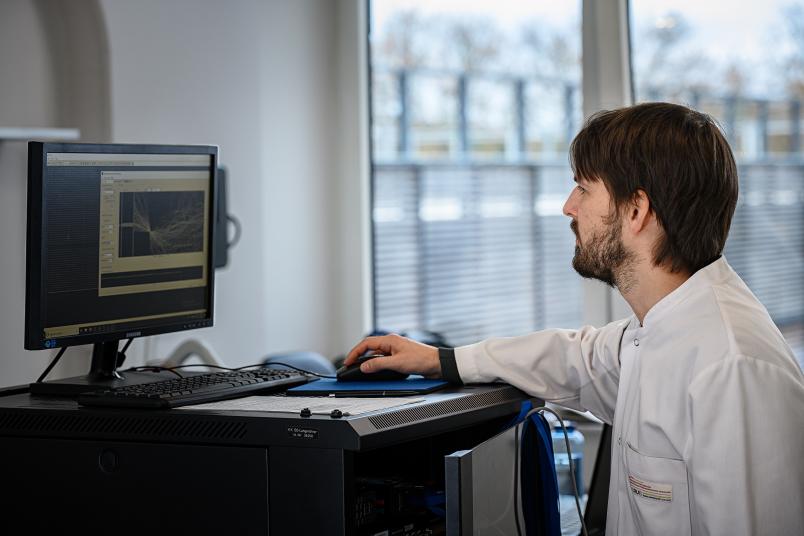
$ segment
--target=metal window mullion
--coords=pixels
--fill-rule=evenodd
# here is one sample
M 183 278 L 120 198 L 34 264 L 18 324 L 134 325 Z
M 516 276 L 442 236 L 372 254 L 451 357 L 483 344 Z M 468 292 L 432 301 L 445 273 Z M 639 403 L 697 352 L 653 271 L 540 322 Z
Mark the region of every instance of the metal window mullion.
M 568 147 L 575 135 L 574 114 L 574 94 L 575 88 L 570 82 L 564 84 L 564 112 L 567 129 L 565 137 L 565 141 Z
M 801 203 L 797 212 L 799 221 L 797 228 L 799 229 L 800 251 L 804 253 L 804 230 L 804 210 L 801 209 Z M 804 336 L 804 327 L 801 327 L 802 322 L 802 317 L 804 317 L 804 300 L 799 302 L 799 328 Z M 797 278 L 799 282 L 799 296 L 804 296 L 804 278 Z M 797 165 L 799 177 L 804 177 L 804 165 Z M 799 198 L 804 202 L 804 191 L 800 191 Z
M 397 79 L 400 107 L 398 123 L 398 151 L 401 158 L 407 160 L 410 156 L 411 151 L 410 142 L 410 126 L 409 103 L 409 73 L 405 70 L 400 70 L 397 75 Z
M 427 302 L 427 290 L 429 286 L 427 264 L 427 260 L 429 257 L 429 250 L 427 246 L 426 225 L 421 216 L 422 212 L 424 191 L 422 165 L 413 165 L 415 194 L 416 202 L 416 232 L 417 264 L 416 307 L 416 316 L 420 329 L 429 329 L 429 314 Z
M 517 148 L 520 160 L 525 160 L 527 157 L 527 137 L 526 114 L 526 102 L 525 87 L 526 83 L 524 79 L 519 78 L 514 81 L 515 109 L 516 135 L 517 141 Z
M 469 167 L 469 200 L 467 208 L 464 214 L 467 222 L 474 235 L 471 251 L 471 260 L 473 268 L 472 277 L 475 280 L 479 279 L 480 273 L 478 267 L 480 259 L 480 252 L 485 246 L 485 237 L 481 235 L 482 225 L 480 218 L 481 193 L 480 190 L 480 172 L 477 166 L 473 165 Z M 480 333 L 474 332 L 473 338 L 482 337 L 482 332 L 486 330 L 484 325 Z
M 789 149 L 791 154 L 796 155 L 800 152 L 801 148 L 800 144 L 801 136 L 801 106 L 799 100 L 792 100 L 790 103 L 790 108 L 789 110 L 791 126 L 790 139 L 790 144 Z
M 767 100 L 759 100 L 757 103 L 757 115 L 759 125 L 760 141 L 760 155 L 764 157 L 768 155 L 769 149 L 769 105 Z
M 693 89 L 690 94 L 690 106 L 697 111 L 700 107 L 701 99 L 701 94 L 699 90 Z
M 463 73 L 458 76 L 457 87 L 457 112 L 458 116 L 457 119 L 459 132 L 458 132 L 461 156 L 465 159 L 469 156 L 470 148 L 467 106 L 468 86 L 468 77 Z
M 735 94 L 728 96 L 724 99 L 724 104 L 725 108 L 724 113 L 724 119 L 727 138 L 732 147 L 736 147 L 736 114 L 738 97 Z
M 582 0 L 582 94 L 583 116 L 588 117 L 599 110 L 619 107 L 632 103 L 630 59 L 630 40 L 628 22 L 628 0 Z M 583 280 L 584 322 L 593 325 L 601 325 L 631 311 L 616 291 L 612 291 L 602 283 Z
M 530 189 L 529 202 L 529 213 L 531 221 L 531 230 L 532 234 L 531 249 L 532 268 L 531 273 L 533 288 L 533 318 L 536 329 L 545 327 L 546 316 L 545 311 L 545 258 L 543 254 L 543 235 L 540 216 L 536 213 L 536 205 L 539 194 L 539 175 L 537 166 L 529 166 L 529 185 Z

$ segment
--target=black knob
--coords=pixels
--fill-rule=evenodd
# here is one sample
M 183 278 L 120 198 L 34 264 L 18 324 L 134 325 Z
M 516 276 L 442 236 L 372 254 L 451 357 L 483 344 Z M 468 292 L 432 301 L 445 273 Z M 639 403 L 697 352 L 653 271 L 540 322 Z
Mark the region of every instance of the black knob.
M 105 449 L 100 453 L 99 458 L 99 466 L 103 472 L 107 473 L 111 473 L 117 470 L 118 466 L 118 458 L 117 454 L 113 450 Z

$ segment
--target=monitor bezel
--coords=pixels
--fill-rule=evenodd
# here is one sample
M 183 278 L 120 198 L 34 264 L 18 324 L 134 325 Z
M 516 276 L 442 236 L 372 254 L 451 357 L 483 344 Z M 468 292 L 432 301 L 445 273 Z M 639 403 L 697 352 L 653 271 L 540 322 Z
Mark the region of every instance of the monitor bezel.
M 28 183 L 27 206 L 26 262 L 25 337 L 25 350 L 38 350 L 89 344 L 189 330 L 214 326 L 215 244 L 217 209 L 217 193 L 218 145 L 124 144 L 100 143 L 68 143 L 31 141 L 28 145 Z M 44 324 L 41 307 L 44 299 L 44 258 L 43 213 L 45 209 L 45 174 L 47 154 L 52 152 L 73 153 L 167 154 L 201 154 L 210 156 L 210 189 L 211 195 L 208 208 L 209 230 L 207 239 L 208 313 L 203 319 L 186 320 L 130 330 L 122 330 L 50 339 L 43 338 Z

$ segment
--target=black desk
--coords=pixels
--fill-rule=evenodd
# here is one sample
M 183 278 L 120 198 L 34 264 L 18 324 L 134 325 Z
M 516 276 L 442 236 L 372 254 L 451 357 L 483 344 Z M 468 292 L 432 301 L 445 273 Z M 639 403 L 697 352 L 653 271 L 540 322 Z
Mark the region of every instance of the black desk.
M 458 450 L 470 448 L 496 434 L 528 397 L 508 385 L 486 385 L 449 390 L 425 395 L 422 403 L 347 418 L 237 411 L 145 411 L 80 407 L 70 399 L 33 397 L 26 393 L 0 396 L 0 484 L 3 490 L 2 509 L 35 532 L 45 529 L 77 530 L 86 533 L 216 534 L 335 535 L 361 533 L 355 527 L 356 479 L 397 476 L 444 485 L 444 456 Z

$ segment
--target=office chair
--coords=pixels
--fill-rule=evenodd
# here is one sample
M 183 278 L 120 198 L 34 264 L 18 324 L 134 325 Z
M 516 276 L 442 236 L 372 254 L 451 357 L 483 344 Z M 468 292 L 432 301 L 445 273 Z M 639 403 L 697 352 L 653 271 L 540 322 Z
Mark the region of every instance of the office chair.
M 222 366 L 223 364 L 214 350 L 208 345 L 197 339 L 189 339 L 184 341 L 165 359 L 158 362 L 148 363 L 150 365 L 155 365 L 168 368 L 178 366 L 182 364 L 191 357 L 195 356 L 199 358 L 203 364 L 215 366 Z

